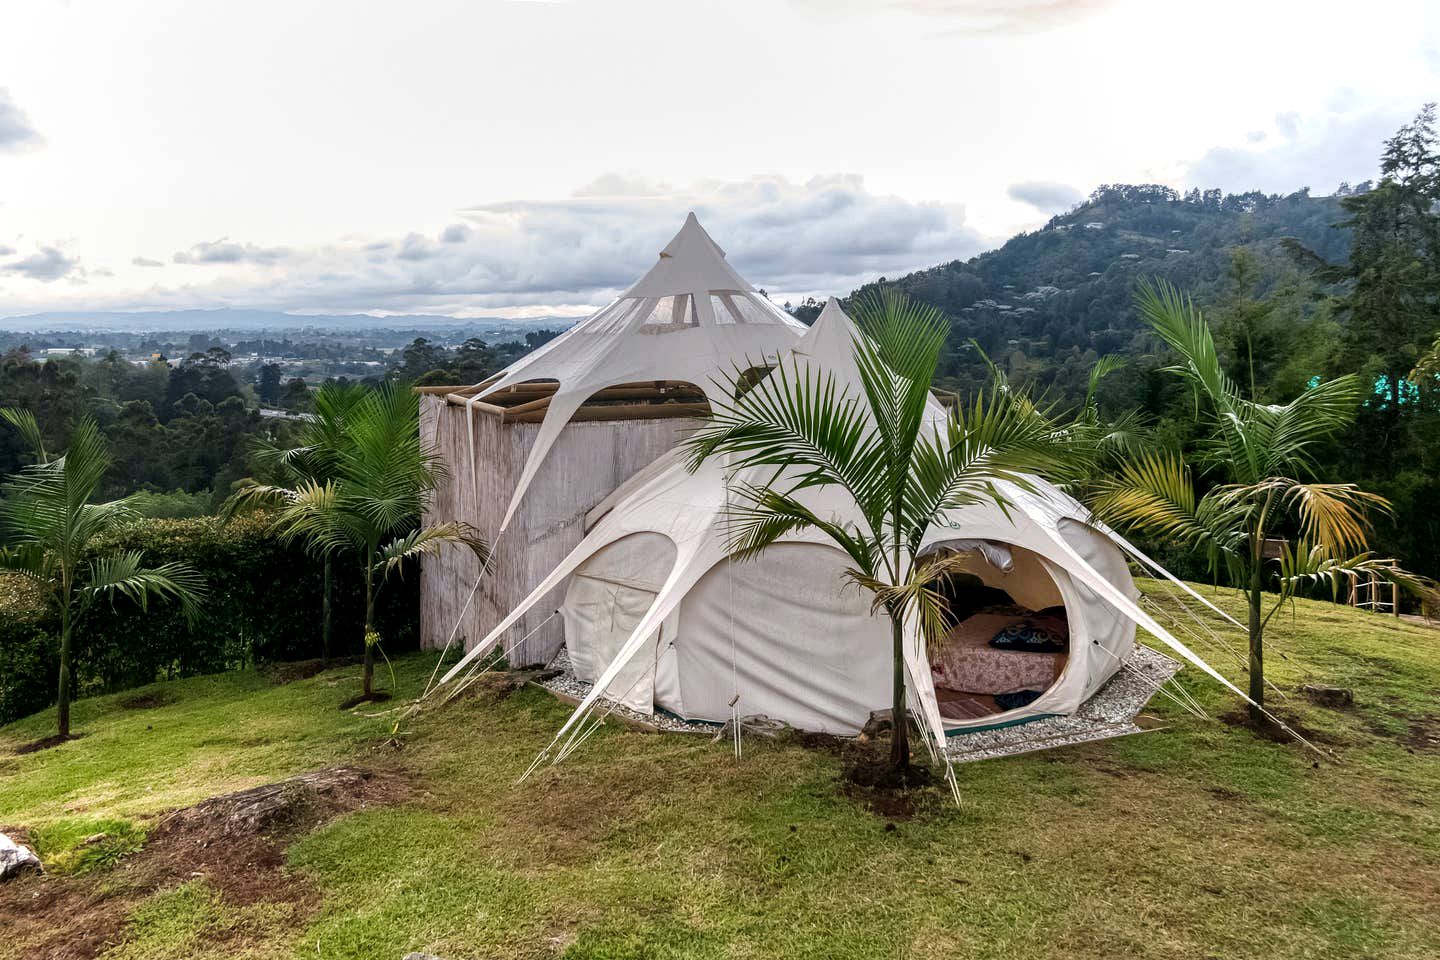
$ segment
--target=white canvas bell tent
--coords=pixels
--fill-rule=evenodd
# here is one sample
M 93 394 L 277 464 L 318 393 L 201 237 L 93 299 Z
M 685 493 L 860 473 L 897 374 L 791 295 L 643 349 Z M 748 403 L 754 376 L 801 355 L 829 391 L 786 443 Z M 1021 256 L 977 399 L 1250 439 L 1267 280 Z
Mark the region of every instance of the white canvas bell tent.
M 591 512 L 592 527 L 578 547 L 504 620 L 442 679 L 447 683 L 473 669 L 523 614 L 572 577 L 560 606 L 571 663 L 578 677 L 594 686 L 555 739 L 571 735 L 562 757 L 590 727 L 576 727 L 602 699 L 645 713 L 661 708 L 685 719 L 719 721 L 761 714 L 807 730 L 853 735 L 873 712 L 890 706 L 892 669 L 889 624 L 842 575 L 849 559 L 815 531 L 801 531 L 766 549 L 758 558 L 741 562 L 728 557 L 727 511 L 734 486 L 748 478 L 728 476 L 721 460 L 706 461 L 692 474 L 673 450 L 621 487 Z M 940 748 L 951 733 L 1039 716 L 1072 713 L 1116 672 L 1131 652 L 1138 625 L 1228 687 L 1236 689 L 1140 608 L 1121 545 L 1092 523 L 1082 505 L 1039 480 L 1032 492 L 1002 483 L 1007 506 L 980 502 L 948 515 L 924 538 L 927 549 L 965 553 L 973 575 L 1034 609 L 1063 606 L 1069 630 L 1069 651 L 1057 675 L 1033 702 L 993 715 L 971 718 L 943 716 L 930 658 L 916 625 L 906 626 L 905 655 L 911 706 Z M 859 383 L 853 355 L 855 328 L 833 299 L 784 363 L 824 370 L 854 389 Z M 844 520 L 856 509 L 838 487 L 805 490 L 806 504 L 819 515 Z M 946 417 L 937 403 L 930 419 Z
M 806 327 L 765 299 L 727 263 L 723 252 L 691 212 L 649 272 L 612 303 L 481 384 L 470 402 L 484 402 L 526 382 L 556 381 L 539 431 L 500 525 L 506 527 L 560 433 L 586 400 L 608 388 L 654 381 L 683 382 L 699 389 L 711 403 L 728 399 L 723 378 L 736 366 L 763 366 L 772 362 L 802 336 Z

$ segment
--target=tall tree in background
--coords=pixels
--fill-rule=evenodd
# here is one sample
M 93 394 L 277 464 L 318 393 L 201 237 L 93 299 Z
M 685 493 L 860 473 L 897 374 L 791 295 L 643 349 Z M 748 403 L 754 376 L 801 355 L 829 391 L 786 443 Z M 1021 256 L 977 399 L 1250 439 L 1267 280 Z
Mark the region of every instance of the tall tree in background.
M 1384 523 L 1380 529 L 1393 549 L 1406 555 L 1432 575 L 1440 541 L 1440 517 L 1427 507 L 1440 495 L 1440 406 L 1433 391 L 1425 396 L 1409 378 L 1440 333 L 1440 137 L 1437 133 L 1435 104 L 1429 104 L 1385 143 L 1380 162 L 1381 178 L 1373 188 L 1340 199 L 1347 218 L 1339 225 L 1352 231 L 1349 260 L 1342 264 L 1327 263 L 1292 241 L 1287 248 L 1314 269 L 1317 280 L 1339 286 L 1332 302 L 1340 328 L 1340 348 L 1331 368 L 1336 372 L 1359 371 L 1366 398 L 1343 456 L 1347 473 L 1393 500 L 1402 523 Z
M 82 416 L 71 432 L 65 454 L 50 457 L 35 417 L 28 411 L 0 407 L 0 418 L 14 428 L 30 447 L 34 462 L 5 481 L 0 506 L 0 520 L 12 542 L 0 550 L 0 568 L 20 574 L 39 586 L 60 617 L 57 734 L 62 741 L 71 735 L 71 645 L 76 622 L 96 601 L 126 599 L 145 607 L 151 598 L 178 602 L 189 616 L 204 594 L 203 579 L 190 566 L 176 562 L 146 568 L 140 551 L 128 551 L 105 557 L 87 557 L 92 541 L 137 516 L 125 500 L 94 504 L 93 498 L 111 462 L 104 437 L 93 420 Z

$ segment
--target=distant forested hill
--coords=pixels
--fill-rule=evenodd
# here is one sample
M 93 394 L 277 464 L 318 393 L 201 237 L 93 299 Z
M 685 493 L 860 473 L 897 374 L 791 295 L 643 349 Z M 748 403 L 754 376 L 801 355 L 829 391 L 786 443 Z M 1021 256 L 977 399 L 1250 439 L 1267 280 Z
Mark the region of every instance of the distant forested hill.
M 1206 305 L 1230 295 L 1263 296 L 1301 277 L 1279 246 L 1280 237 L 1294 237 L 1330 262 L 1343 262 L 1348 254 L 1349 232 L 1331 225 L 1343 219 L 1338 197 L 1368 189 L 1368 184 L 1325 197 L 1311 197 L 1307 189 L 1287 196 L 1193 191 L 1183 197 L 1168 186 L 1107 185 L 1096 190 L 1089 199 L 1036 231 L 1017 235 L 998 249 L 965 261 L 954 261 L 896 279 L 883 278 L 854 292 L 851 298 L 890 284 L 942 309 L 954 322 L 950 351 L 940 373 L 941 384 L 964 389 L 984 382 L 985 365 L 972 340 L 1013 378 L 1045 388 L 1057 399 L 1073 399 L 1083 392 L 1086 376 L 1096 357 L 1105 353 L 1145 354 L 1155 342 L 1141 331 L 1131 302 L 1137 279 L 1162 276 L 1178 284 Z M 1244 291 L 1233 291 L 1236 247 L 1249 253 Z M 811 300 L 794 311 L 809 322 L 822 305 Z

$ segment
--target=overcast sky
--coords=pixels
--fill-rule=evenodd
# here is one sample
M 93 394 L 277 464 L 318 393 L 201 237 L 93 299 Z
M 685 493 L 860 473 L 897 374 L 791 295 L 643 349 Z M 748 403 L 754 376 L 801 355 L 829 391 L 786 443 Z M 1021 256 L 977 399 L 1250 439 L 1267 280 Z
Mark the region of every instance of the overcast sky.
M 1320 193 L 1373 175 L 1380 142 L 1440 91 L 1440 4 L 1409 0 L 1346 2 L 1091 0 L 636 0 L 411 0 L 33 1 L 0 4 L 0 316 L 50 310 L 246 306 L 308 311 L 518 316 L 582 312 L 635 280 L 692 208 L 744 275 L 779 298 L 846 292 L 863 280 L 975 254 L 1067 207 L 1103 181 Z

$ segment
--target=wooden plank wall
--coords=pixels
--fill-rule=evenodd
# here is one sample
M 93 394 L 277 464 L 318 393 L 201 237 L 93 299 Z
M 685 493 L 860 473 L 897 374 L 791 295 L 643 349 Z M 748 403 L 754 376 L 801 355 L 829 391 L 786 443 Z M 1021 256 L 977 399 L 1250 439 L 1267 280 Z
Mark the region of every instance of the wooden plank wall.
M 491 567 L 460 625 L 456 640 L 468 649 L 515 607 L 582 539 L 585 512 L 701 423 L 694 418 L 649 420 L 597 421 L 568 424 L 550 451 L 498 546 Z M 474 414 L 474 462 L 470 459 L 464 407 L 447 405 L 442 397 L 421 396 L 421 435 L 434 440 L 450 473 L 432 499 L 426 522 L 460 519 L 474 525 L 492 544 L 540 424 L 502 423 L 496 416 Z M 448 551 L 439 557 L 425 558 L 422 565 L 421 641 L 424 648 L 444 647 L 479 572 L 474 558 L 461 551 Z M 513 665 L 548 663 L 563 643 L 563 623 L 558 616 L 541 626 L 563 599 L 564 583 L 516 624 L 501 641 L 507 649 L 533 630 L 537 631 L 510 654 Z

